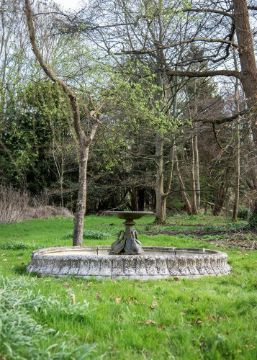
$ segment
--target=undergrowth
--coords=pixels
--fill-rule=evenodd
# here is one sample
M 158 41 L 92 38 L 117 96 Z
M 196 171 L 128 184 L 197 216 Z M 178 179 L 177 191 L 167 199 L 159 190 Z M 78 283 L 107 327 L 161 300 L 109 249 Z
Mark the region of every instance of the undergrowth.
M 96 230 L 92 230 L 88 229 L 90 230 L 85 230 L 83 234 L 83 238 L 85 239 L 96 240 L 102 240 L 110 237 L 111 235 L 112 234 Z M 72 238 L 72 234 L 70 233 L 65 237 L 69 239 Z
M 23 242 L 10 242 L 8 243 L 4 243 L 0 244 L 0 249 L 3 250 L 19 250 L 30 249 L 34 249 L 35 247 L 35 246 L 28 244 L 27 244 Z

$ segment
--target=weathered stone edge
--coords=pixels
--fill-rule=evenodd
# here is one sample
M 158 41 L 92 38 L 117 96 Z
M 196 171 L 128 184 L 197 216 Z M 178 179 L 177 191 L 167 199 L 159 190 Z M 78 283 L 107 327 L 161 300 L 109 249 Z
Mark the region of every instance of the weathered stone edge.
M 26 270 L 42 275 L 62 276 L 69 275 L 81 277 L 118 278 L 144 279 L 153 278 L 165 278 L 173 276 L 184 277 L 197 277 L 207 275 L 215 275 L 228 274 L 231 270 L 227 262 L 227 254 L 218 252 L 208 254 L 207 249 L 206 252 L 193 257 L 175 254 L 163 255 L 139 255 L 135 256 L 125 255 L 115 255 L 103 256 L 91 255 L 87 256 L 83 255 L 68 255 L 61 257 L 52 255 L 44 256 L 48 249 L 42 249 L 33 253 L 31 262 L 28 266 Z M 153 247 L 155 251 L 161 248 Z M 55 250 L 60 250 L 60 248 L 55 248 Z

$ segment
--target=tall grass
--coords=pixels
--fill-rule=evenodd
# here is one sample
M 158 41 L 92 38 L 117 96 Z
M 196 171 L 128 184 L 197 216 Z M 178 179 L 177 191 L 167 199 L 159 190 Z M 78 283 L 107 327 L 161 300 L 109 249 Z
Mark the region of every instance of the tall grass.
M 51 312 L 58 312 L 62 311 L 66 314 L 70 315 L 83 314 L 83 312 L 88 311 L 88 304 L 84 303 L 78 305 L 69 303 L 65 304 L 56 298 L 46 297 L 40 294 L 40 292 L 35 293 L 31 291 L 32 281 L 21 279 L 11 280 L 2 277 L 0 280 L 0 355 L 12 360 L 39 359 L 37 360 L 52 359 L 86 359 L 92 348 L 87 344 L 80 346 L 74 346 L 76 342 L 75 338 L 67 334 L 61 334 L 52 328 L 43 326 L 34 318 L 32 314 L 41 312 L 46 316 Z
M 18 191 L 10 187 L 5 186 L 0 184 L 0 223 L 8 223 L 20 221 L 23 217 L 23 215 L 28 206 L 29 202 L 29 196 L 26 192 Z

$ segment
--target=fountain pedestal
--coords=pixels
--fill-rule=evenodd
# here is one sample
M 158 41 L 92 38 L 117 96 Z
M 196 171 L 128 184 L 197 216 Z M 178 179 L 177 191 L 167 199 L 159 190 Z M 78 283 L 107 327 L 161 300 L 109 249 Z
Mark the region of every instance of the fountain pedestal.
M 125 227 L 125 231 L 121 231 L 118 236 L 118 238 L 111 246 L 110 254 L 124 254 L 131 255 L 142 254 L 143 250 L 140 242 L 137 237 L 137 232 L 133 227 L 135 224 L 135 222 L 129 221 L 125 221 L 124 223 Z
M 111 215 L 115 215 L 122 219 L 125 219 L 124 226 L 125 224 L 125 231 L 121 231 L 118 236 L 118 238 L 111 246 L 110 254 L 119 255 L 119 254 L 130 255 L 139 255 L 143 253 L 143 249 L 141 244 L 138 238 L 137 232 L 134 228 L 135 223 L 134 220 L 140 218 L 145 215 L 151 215 L 155 214 L 151 212 L 137 211 L 132 212 L 130 211 L 106 211 L 105 214 Z

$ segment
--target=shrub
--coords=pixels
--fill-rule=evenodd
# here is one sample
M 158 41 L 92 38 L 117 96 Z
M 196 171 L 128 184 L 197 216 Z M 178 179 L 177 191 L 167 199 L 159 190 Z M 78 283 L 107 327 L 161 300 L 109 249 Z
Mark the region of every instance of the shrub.
M 250 211 L 249 208 L 240 208 L 238 212 L 238 218 L 244 220 L 248 220 L 250 215 Z
M 46 206 L 29 207 L 25 210 L 23 218 L 25 219 L 42 218 L 47 218 L 55 216 L 70 217 L 72 217 L 72 213 L 66 208 L 62 207 L 49 206 L 45 205 Z
M 84 239 L 93 239 L 100 240 L 106 238 L 110 236 L 110 234 L 99 231 L 93 230 L 85 230 L 83 235 Z
M 96 240 L 102 240 L 107 238 L 111 236 L 109 233 L 105 233 L 100 231 L 94 230 L 85 230 L 83 234 L 83 238 L 85 239 Z M 66 234 L 65 239 L 69 239 L 72 238 L 73 235 L 71 233 L 67 235 Z
M 5 250 L 16 250 L 29 249 L 33 249 L 34 247 L 30 245 L 26 244 L 22 242 L 10 242 L 8 243 L 0 244 L 0 249 Z
M 249 226 L 252 228 L 257 229 L 257 213 L 255 212 L 254 212 L 250 215 L 249 220 Z
M 67 208 L 43 205 L 38 205 L 34 207 L 29 206 L 29 203 L 34 200 L 29 198 L 28 193 L 16 190 L 11 187 L 7 187 L 3 185 L 0 185 L 0 223 L 9 223 L 36 218 L 47 218 L 55 216 L 70 217 L 73 215 Z
M 25 210 L 28 206 L 29 201 L 29 197 L 26 192 L 18 191 L 11 187 L 7 187 L 3 185 L 0 185 L 0 223 L 10 223 L 20 221 L 23 219 L 23 215 Z
M 234 232 L 247 230 L 249 226 L 247 224 L 235 223 L 228 223 L 228 224 L 224 226 L 222 225 L 212 225 L 204 226 L 203 229 L 206 232 Z

